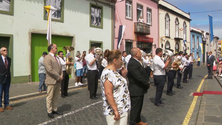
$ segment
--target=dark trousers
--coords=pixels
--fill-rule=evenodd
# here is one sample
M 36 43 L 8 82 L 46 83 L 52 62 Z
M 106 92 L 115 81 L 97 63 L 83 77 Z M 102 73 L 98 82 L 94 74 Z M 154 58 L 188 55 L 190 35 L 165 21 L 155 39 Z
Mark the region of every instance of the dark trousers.
M 165 79 L 166 79 L 165 75 L 162 75 L 158 76 L 154 75 L 154 82 L 156 86 L 156 90 L 155 103 L 156 104 L 160 103 L 161 102 L 160 98 L 161 99 L 164 87 L 165 83 Z
M 150 78 L 151 69 L 148 65 L 145 69 L 147 73 L 148 78 Z
M 9 106 L 9 94 L 10 82 L 9 81 L 11 80 L 7 79 L 5 84 L 1 84 L 0 82 L 0 108 L 2 108 L 2 97 L 4 91 L 4 105 L 5 107 Z
M 168 80 L 167 89 L 167 93 L 172 93 L 172 89 L 174 84 L 174 80 L 175 72 L 174 70 L 169 70 L 167 74 L 168 76 Z
M 141 121 L 141 112 L 143 104 L 144 96 L 132 96 L 130 97 L 131 101 L 131 108 L 130 117 L 130 121 L 129 125 L 137 125 L 135 124 Z
M 63 95 L 67 95 L 68 88 L 69 82 L 69 75 L 65 72 L 67 71 L 63 71 L 63 79 L 61 83 L 61 94 Z
M 178 69 L 177 74 L 178 74 L 177 79 L 177 87 L 181 86 L 180 81 L 181 83 L 182 74 L 180 73 L 180 69 Z
M 213 76 L 213 66 L 207 66 L 208 70 L 208 78 L 212 78 Z
M 185 66 L 186 68 L 184 71 L 183 82 L 187 82 L 187 76 L 189 72 L 189 66 Z
M 96 70 L 88 70 L 87 75 L 88 87 L 89 93 L 90 91 L 90 96 L 91 98 L 96 96 L 98 84 L 98 71 Z
M 193 78 L 192 77 L 193 68 L 193 64 L 190 64 L 189 67 L 189 79 Z

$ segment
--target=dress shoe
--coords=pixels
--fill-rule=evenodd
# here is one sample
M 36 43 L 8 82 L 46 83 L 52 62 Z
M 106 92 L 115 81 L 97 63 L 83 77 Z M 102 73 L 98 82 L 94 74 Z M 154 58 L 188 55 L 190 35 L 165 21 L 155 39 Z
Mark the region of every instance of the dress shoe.
M 183 87 L 181 86 L 177 86 L 178 89 L 183 89 Z
M 5 110 L 12 110 L 14 109 L 10 106 L 8 106 L 3 109 Z
M 64 114 L 57 111 L 52 111 L 53 114 L 63 115 Z
M 153 104 L 157 107 L 161 107 L 163 106 L 159 103 L 158 103 Z
M 54 118 L 54 115 L 52 113 L 48 113 L 48 117 L 50 118 Z
M 60 96 L 63 98 L 67 97 L 63 94 Z
M 171 93 L 167 93 L 167 95 L 172 96 L 174 95 Z
M 0 108 L 0 112 L 4 112 L 3 108 Z
M 95 97 L 90 97 L 90 99 L 97 100 L 99 98 Z
M 145 123 L 141 121 L 135 124 L 138 125 L 148 125 L 148 123 Z

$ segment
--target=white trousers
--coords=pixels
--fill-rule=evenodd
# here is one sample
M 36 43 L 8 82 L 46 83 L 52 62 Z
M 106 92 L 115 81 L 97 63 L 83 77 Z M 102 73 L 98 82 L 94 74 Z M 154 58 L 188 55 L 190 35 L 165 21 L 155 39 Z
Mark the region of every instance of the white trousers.
M 110 115 L 106 116 L 107 125 L 127 125 L 128 121 L 128 115 L 129 113 L 128 112 L 124 112 L 124 113 L 120 115 L 120 119 L 116 121 L 117 120 L 114 120 L 115 115 L 114 117 L 114 115 Z

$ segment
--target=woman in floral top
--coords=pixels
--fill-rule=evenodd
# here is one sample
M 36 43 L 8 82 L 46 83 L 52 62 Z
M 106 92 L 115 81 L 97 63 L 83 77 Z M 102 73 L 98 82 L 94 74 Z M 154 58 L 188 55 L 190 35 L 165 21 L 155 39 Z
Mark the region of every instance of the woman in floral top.
M 119 70 L 122 66 L 122 59 L 121 52 L 118 50 L 113 50 L 111 51 L 107 51 L 107 52 L 103 54 L 107 57 L 108 65 L 103 71 L 101 77 L 101 85 L 103 104 L 103 112 L 106 117 L 107 124 L 110 125 L 127 125 L 128 115 L 129 112 L 131 107 L 130 101 L 130 97 L 126 79 L 127 71 L 127 70 L 123 67 L 121 71 L 121 76 L 117 71 L 118 68 Z

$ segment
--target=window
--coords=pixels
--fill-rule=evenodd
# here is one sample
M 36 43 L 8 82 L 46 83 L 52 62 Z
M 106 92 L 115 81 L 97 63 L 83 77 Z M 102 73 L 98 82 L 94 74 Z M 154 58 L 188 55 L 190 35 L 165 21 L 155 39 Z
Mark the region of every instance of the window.
M 179 38 L 179 22 L 178 18 L 176 18 L 175 23 L 175 32 L 176 34 L 175 33 L 176 38 Z
M 168 40 L 165 45 L 165 49 L 170 49 L 170 44 Z
M 176 42 L 175 46 L 175 50 L 178 54 L 179 50 L 179 44 L 180 43 Z
M 127 0 L 126 3 L 126 18 L 131 19 L 132 19 L 132 1 Z
M 0 13 L 5 14 L 13 15 L 14 11 L 13 13 L 14 9 L 13 11 L 14 7 L 14 0 L 0 0 Z
M 53 6 L 56 10 L 52 15 L 52 17 L 51 17 L 53 21 L 64 22 L 64 0 L 44 0 L 44 6 L 48 6 L 49 5 Z M 46 10 L 44 8 L 44 19 L 47 20 L 47 18 L 48 14 Z
M 90 15 L 91 13 L 90 18 L 91 16 L 90 21 L 90 27 L 100 28 L 103 29 L 103 6 L 101 6 L 94 4 L 91 3 L 90 6 Z
M 168 14 L 166 14 L 165 17 L 165 35 L 169 37 L 170 35 L 170 18 Z
M 137 5 L 137 22 L 141 16 L 142 18 L 143 16 L 143 6 L 139 5 Z
M 195 47 L 195 37 L 196 36 L 192 35 L 192 49 L 196 48 Z
M 132 47 L 133 40 L 126 40 L 125 45 L 125 50 L 127 53 L 128 55 L 130 52 L 130 50 Z
M 197 37 L 196 44 L 196 48 L 199 49 L 199 37 Z
M 102 49 L 103 49 L 103 42 L 101 41 L 90 41 L 89 44 L 89 48 L 94 47 L 92 46 L 97 47 L 98 47 Z
M 151 25 L 152 19 L 152 13 L 151 9 L 147 8 L 147 24 L 150 25 Z
M 184 20 L 183 27 L 183 39 L 186 40 L 187 40 L 187 26 L 185 21 Z

